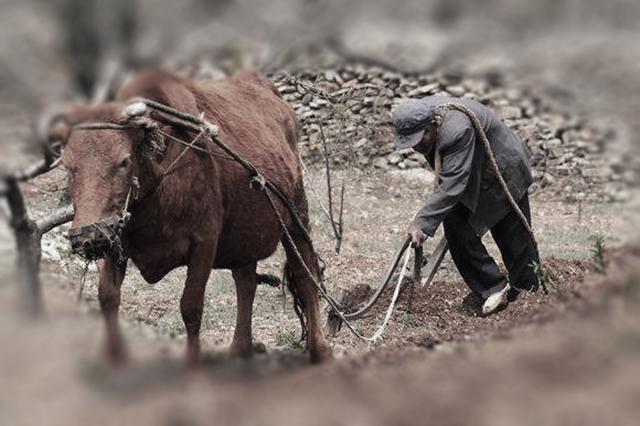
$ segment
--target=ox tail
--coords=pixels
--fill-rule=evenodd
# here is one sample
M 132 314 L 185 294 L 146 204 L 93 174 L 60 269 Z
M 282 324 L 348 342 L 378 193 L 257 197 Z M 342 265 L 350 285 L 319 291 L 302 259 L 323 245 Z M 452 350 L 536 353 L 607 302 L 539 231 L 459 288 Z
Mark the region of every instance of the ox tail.
M 300 287 L 292 270 L 291 264 L 289 260 L 287 260 L 284 265 L 283 270 L 283 277 L 282 281 L 283 285 L 283 293 L 285 287 L 288 289 L 292 296 L 293 302 L 293 308 L 295 313 L 299 320 L 301 328 L 301 333 L 300 342 L 306 341 L 308 334 L 308 329 L 305 314 L 305 305 L 300 293 Z
M 303 258 L 306 266 L 300 265 L 300 261 L 290 244 L 285 244 L 285 249 L 287 253 L 287 258 L 283 268 L 282 291 L 287 288 L 292 295 L 294 312 L 296 313 L 300 323 L 302 332 L 300 342 L 306 341 L 308 334 L 308 330 L 305 313 L 307 308 L 301 295 L 302 291 L 310 291 L 316 289 L 316 283 L 320 285 L 325 292 L 324 277 L 325 263 L 316 253 L 312 245 L 305 239 L 301 238 L 295 242 L 296 248 Z M 308 270 L 314 276 L 309 276 Z
M 292 223 L 288 226 L 281 241 L 285 250 L 286 258 L 283 269 L 282 289 L 283 293 L 286 287 L 292 295 L 294 310 L 299 320 L 302 332 L 300 342 L 307 340 L 308 334 L 308 327 L 305 314 L 307 307 L 302 296 L 303 292 L 308 297 L 315 292 L 317 283 L 324 289 L 324 277 L 325 263 L 316 252 L 309 236 L 310 232 L 310 225 L 307 198 L 301 178 L 293 193 L 292 202 L 299 220 Z

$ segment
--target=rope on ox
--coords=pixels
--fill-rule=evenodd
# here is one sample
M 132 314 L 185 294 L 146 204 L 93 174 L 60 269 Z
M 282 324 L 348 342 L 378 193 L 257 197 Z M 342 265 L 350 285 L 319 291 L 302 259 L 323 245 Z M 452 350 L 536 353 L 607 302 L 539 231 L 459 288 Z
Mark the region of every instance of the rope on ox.
M 272 193 L 281 201 L 288 211 L 296 226 L 310 246 L 320 263 L 324 263 L 316 253 L 310 236 L 295 207 L 284 193 L 277 186 L 262 175 L 252 163 L 243 158 L 221 141 L 218 135 L 218 127 L 204 119 L 203 115 L 198 117 L 149 99 L 137 98 L 131 100 L 128 108 L 131 121 L 125 124 L 109 123 L 85 123 L 75 126 L 76 129 L 91 130 L 109 129 L 116 130 L 124 130 L 136 128 L 142 128 L 149 132 L 154 146 L 161 136 L 185 145 L 185 148 L 164 172 L 163 177 L 170 173 L 189 148 L 212 156 L 235 161 L 251 174 L 251 185 L 256 184 L 259 189 L 263 190 L 276 216 L 284 234 L 296 258 L 321 295 L 330 305 L 332 314 L 338 318 L 357 338 L 370 344 L 379 342 L 396 304 L 411 252 L 407 251 L 409 240 L 405 240 L 389 270 L 384 284 L 379 288 L 374 297 L 365 307 L 359 310 L 357 314 L 362 314 L 371 308 L 389 282 L 400 261 L 401 256 L 406 252 L 402 268 L 398 278 L 394 292 L 383 322 L 371 337 L 367 337 L 358 332 L 342 311 L 339 303 L 329 295 L 323 281 L 317 279 L 309 268 L 297 247 L 276 205 Z M 158 120 L 196 132 L 197 136 L 189 143 L 162 131 L 154 120 L 141 116 L 146 111 L 138 107 L 143 104 L 158 114 Z M 204 134 L 224 152 L 225 156 L 219 155 L 195 144 Z M 306 333 L 304 318 L 295 305 L 303 330 L 303 337 Z
M 411 252 L 407 250 L 408 243 L 407 239 L 389 271 L 386 283 L 379 289 L 378 296 L 384 288 L 398 265 L 400 256 L 407 251 L 391 302 L 389 306 L 383 322 L 371 337 L 366 337 L 356 330 L 343 313 L 338 302 L 329 295 L 323 282 L 317 279 L 307 265 L 297 247 L 279 211 L 271 194 L 275 195 L 284 204 L 298 228 L 303 234 L 304 238 L 310 245 L 311 249 L 315 252 L 312 240 L 295 207 L 276 185 L 264 177 L 251 162 L 244 159 L 220 140 L 217 126 L 205 120 L 202 116 L 198 117 L 157 102 L 147 99 L 138 98 L 130 100 L 133 103 L 140 102 L 150 108 L 163 114 L 165 119 L 176 118 L 180 121 L 173 123 L 197 132 L 206 131 L 208 138 L 212 141 L 227 155 L 238 163 L 252 175 L 251 183 L 257 183 L 258 188 L 264 191 L 267 198 L 278 219 L 278 221 L 293 252 L 308 276 L 312 281 L 322 297 L 327 301 L 332 310 L 356 337 L 368 343 L 378 343 L 395 307 L 398 298 L 401 285 L 410 256 Z M 369 309 L 374 303 L 368 303 Z M 178 142 L 185 144 L 183 140 Z M 177 139 L 171 137 L 172 141 Z
M 228 157 L 238 163 L 252 175 L 251 184 L 257 183 L 258 188 L 264 191 L 293 252 L 322 297 L 329 303 L 332 315 L 340 320 L 358 338 L 369 343 L 375 343 L 379 341 L 395 307 L 411 252 L 407 250 L 410 239 L 406 239 L 397 254 L 389 270 L 385 281 L 368 302 L 358 311 L 346 314 L 341 311 L 340 306 L 327 292 L 324 283 L 316 278 L 309 268 L 297 247 L 271 195 L 273 193 L 285 206 L 314 253 L 313 243 L 307 230 L 293 205 L 277 186 L 263 176 L 253 164 L 240 156 L 218 138 L 218 127 L 205 120 L 203 115 L 198 117 L 148 99 L 138 98 L 131 100 L 130 107 L 140 103 L 160 113 L 160 121 L 165 120 L 174 125 L 180 126 L 199 133 L 191 143 L 187 143 L 173 136 L 161 131 L 156 123 L 144 117 L 139 117 L 139 113 L 132 115 L 132 123 L 123 125 L 111 123 L 91 123 L 77 126 L 86 129 L 121 129 L 141 127 L 151 131 L 154 140 L 159 134 L 187 146 L 166 171 L 168 173 L 188 149 L 195 149 L 213 156 L 218 155 L 195 145 L 196 141 L 202 138 L 203 133 L 223 151 Z M 495 175 L 510 205 L 530 235 L 533 244 L 537 249 L 537 243 L 529 223 L 511 194 L 501 173 L 487 137 L 477 115 L 465 105 L 458 103 L 449 103 L 438 108 L 438 112 L 449 110 L 457 110 L 467 115 L 481 141 L 489 162 L 490 168 Z M 367 337 L 358 332 L 348 319 L 360 317 L 372 307 L 385 289 L 398 265 L 401 256 L 406 253 L 392 298 L 383 322 L 371 337 Z M 419 274 L 418 260 L 421 258 L 420 251 L 416 249 L 416 270 Z M 296 308 L 305 336 L 304 318 Z M 547 291 L 543 284 L 543 290 Z

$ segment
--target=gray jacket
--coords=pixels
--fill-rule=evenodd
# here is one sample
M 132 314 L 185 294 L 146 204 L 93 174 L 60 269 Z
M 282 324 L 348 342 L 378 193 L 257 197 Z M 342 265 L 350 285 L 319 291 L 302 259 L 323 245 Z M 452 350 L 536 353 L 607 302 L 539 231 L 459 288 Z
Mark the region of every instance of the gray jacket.
M 470 119 L 460 111 L 449 110 L 443 114 L 441 125 L 437 133 L 437 142 L 442 158 L 442 166 L 438 188 L 428 197 L 424 205 L 416 214 L 412 222 L 423 230 L 428 236 L 433 236 L 437 228 L 454 206 L 460 203 L 470 211 L 469 222 L 479 236 L 500 221 L 511 209 L 501 188 L 488 163 L 482 143 L 476 135 Z M 429 106 L 436 106 L 451 102 L 463 103 L 472 109 L 478 117 L 482 124 L 501 172 L 514 199 L 518 201 L 524 196 L 533 181 L 530 165 L 530 154 L 524 142 L 490 110 L 474 100 L 432 96 L 420 99 Z M 429 162 L 433 167 L 435 151 L 433 147 L 426 155 Z

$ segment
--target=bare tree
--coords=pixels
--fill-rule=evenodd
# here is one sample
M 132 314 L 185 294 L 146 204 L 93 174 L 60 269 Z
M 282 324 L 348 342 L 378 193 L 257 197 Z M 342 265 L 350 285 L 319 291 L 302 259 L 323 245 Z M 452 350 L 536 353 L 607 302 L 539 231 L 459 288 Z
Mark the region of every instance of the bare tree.
M 330 148 L 322 126 L 320 126 L 321 141 L 322 141 L 327 190 L 328 204 L 328 209 L 324 210 L 327 215 L 331 225 L 336 242 L 335 250 L 339 255 L 342 245 L 344 228 L 343 223 L 344 202 L 345 188 L 344 178 L 341 185 L 337 220 L 335 219 L 332 180 L 331 171 L 332 153 Z M 342 138 L 342 133 L 343 126 L 340 126 L 340 132 L 337 143 L 339 143 Z
M 354 86 L 339 89 L 330 93 L 311 82 L 303 81 L 287 75 L 284 79 L 290 84 L 296 87 L 296 91 L 303 96 L 311 96 L 315 99 L 322 100 L 328 106 L 326 114 L 320 116 L 310 122 L 302 124 L 318 128 L 321 150 L 325 173 L 328 207 L 324 206 L 320 200 L 319 192 L 312 183 L 310 185 L 313 193 L 316 197 L 321 210 L 328 220 L 336 242 L 335 249 L 336 253 L 340 252 L 344 237 L 344 222 L 345 192 L 346 184 L 344 176 L 340 185 L 337 200 L 334 194 L 333 169 L 340 161 L 338 156 L 354 159 L 356 155 L 355 150 L 348 142 L 347 127 L 352 124 L 372 134 L 376 131 L 365 121 L 352 112 L 351 108 L 362 103 L 365 97 L 380 93 L 382 87 L 365 83 Z
M 44 160 L 24 171 L 4 176 L 2 180 L 4 184 L 4 190 L 1 195 L 6 198 L 10 213 L 9 222 L 15 237 L 17 253 L 17 268 L 23 305 L 26 312 L 33 316 L 38 316 L 42 311 L 41 285 L 39 276 L 41 255 L 41 244 L 42 236 L 56 227 L 73 219 L 73 207 L 69 205 L 61 207 L 48 216 L 38 219 L 34 219 L 29 215 L 19 183 L 36 177 L 51 170 L 56 164 L 49 161 Z

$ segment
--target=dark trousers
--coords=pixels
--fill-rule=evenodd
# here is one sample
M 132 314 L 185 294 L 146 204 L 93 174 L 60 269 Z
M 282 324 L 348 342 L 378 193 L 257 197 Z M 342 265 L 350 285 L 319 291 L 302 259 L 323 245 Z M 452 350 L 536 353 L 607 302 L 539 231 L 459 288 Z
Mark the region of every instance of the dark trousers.
M 444 229 L 452 259 L 464 280 L 474 293 L 485 299 L 494 292 L 503 288 L 507 283 L 507 278 L 499 269 L 495 261 L 488 253 L 480 238 L 468 222 L 470 211 L 462 205 L 458 205 L 444 220 Z M 508 272 L 509 280 L 513 288 L 536 291 L 538 285 L 538 277 L 532 266 L 534 262 L 539 263 L 539 255 L 532 241 L 530 236 L 515 212 L 511 212 L 490 229 L 492 236 L 500 251 L 504 263 Z M 528 193 L 519 201 L 519 206 L 529 223 L 531 223 Z

